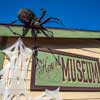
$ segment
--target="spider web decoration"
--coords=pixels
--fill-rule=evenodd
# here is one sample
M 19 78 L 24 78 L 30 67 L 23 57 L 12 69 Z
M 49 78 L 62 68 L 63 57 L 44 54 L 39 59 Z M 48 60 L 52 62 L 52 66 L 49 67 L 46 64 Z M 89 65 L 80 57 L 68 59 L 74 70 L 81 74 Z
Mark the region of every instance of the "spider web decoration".
M 29 62 L 32 56 L 32 55 L 35 51 L 36 50 L 32 50 L 26 47 L 23 43 L 20 37 L 16 42 L 15 44 L 8 48 L 4 50 L 0 51 L 1 52 L 8 56 L 9 62 L 0 72 L 0 76 L 2 76 L 1 80 L 0 81 L 0 100 L 61 100 L 59 96 L 59 88 L 55 90 L 51 91 L 47 89 L 45 91 L 41 96 L 34 98 L 33 99 L 30 97 L 29 96 L 26 89 L 26 80 L 28 72 L 28 68 Z
M 33 99 L 34 100 L 62 100 L 60 97 L 59 93 L 60 87 L 56 88 L 58 89 L 52 90 L 45 89 L 45 92 L 40 96 Z
M 24 97 L 24 100 L 30 100 L 26 91 L 26 87 L 25 83 L 28 71 L 26 70 L 28 70 L 28 66 L 30 59 L 32 55 L 32 50 L 26 47 L 23 43 L 20 38 L 19 38 L 17 42 L 15 44 L 8 48 L 2 51 L 0 51 L 4 53 L 8 56 L 9 62 L 4 68 L 4 69 L 0 71 L 0 73 L 2 76 L 1 80 L 0 81 L 0 95 L 2 96 L 2 100 L 23 100 L 20 98 Z

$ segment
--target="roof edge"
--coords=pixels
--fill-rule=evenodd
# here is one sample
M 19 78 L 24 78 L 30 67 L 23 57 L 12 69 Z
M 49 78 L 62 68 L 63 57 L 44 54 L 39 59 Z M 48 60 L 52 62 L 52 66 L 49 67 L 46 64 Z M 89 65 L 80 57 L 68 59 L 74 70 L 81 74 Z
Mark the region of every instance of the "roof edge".
M 53 27 L 45 27 L 49 29 L 64 30 L 74 31 L 78 31 L 91 32 L 100 32 L 100 30 L 89 30 L 81 29 L 69 28 L 65 28 Z M 25 25 L 18 24 L 20 25 L 14 24 L 10 24 L 4 23 L 0 23 L 0 26 L 4 25 L 5 26 L 10 26 L 19 27 L 23 27 Z

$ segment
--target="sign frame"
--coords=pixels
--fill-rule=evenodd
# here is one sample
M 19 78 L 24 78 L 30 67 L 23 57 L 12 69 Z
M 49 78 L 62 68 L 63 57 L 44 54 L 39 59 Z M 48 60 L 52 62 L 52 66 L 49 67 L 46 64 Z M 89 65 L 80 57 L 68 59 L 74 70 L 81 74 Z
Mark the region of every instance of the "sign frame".
M 35 73 L 36 67 L 36 57 L 33 56 L 32 59 L 32 64 L 31 79 L 30 90 L 33 91 L 44 91 L 46 89 L 54 90 L 55 89 L 58 87 L 60 87 L 60 90 L 63 91 L 79 92 L 100 92 L 100 87 L 82 87 L 76 86 L 78 87 L 70 86 L 57 86 L 59 85 L 55 86 L 49 86 L 51 85 L 47 86 L 49 85 L 44 86 L 40 85 L 35 85 L 36 80 L 35 79 L 36 73 L 35 75 L 36 71 Z M 97 62 L 99 70 L 100 72 L 100 66 L 99 59 L 95 57 L 86 56 L 78 54 L 70 53 L 61 51 L 55 50 L 48 48 L 39 48 L 38 51 L 46 52 L 47 53 L 51 53 L 52 55 L 52 56 L 56 57 L 52 54 L 57 54 L 66 56 L 67 55 L 68 56 L 81 58 L 91 60 L 93 60 Z

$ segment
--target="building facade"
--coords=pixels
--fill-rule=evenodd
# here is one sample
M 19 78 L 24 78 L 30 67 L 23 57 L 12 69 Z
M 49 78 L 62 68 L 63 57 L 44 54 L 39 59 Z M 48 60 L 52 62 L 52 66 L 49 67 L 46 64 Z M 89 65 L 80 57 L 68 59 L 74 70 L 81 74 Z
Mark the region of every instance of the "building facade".
M 79 100 L 86 99 L 95 100 L 100 98 L 100 84 L 99 86 L 100 80 L 99 82 L 100 74 L 100 63 L 99 65 L 100 57 L 100 42 L 99 40 L 100 36 L 100 32 L 86 31 L 78 30 L 60 29 L 56 29 L 50 28 L 49 30 L 53 31 L 54 35 L 54 39 L 49 38 L 45 38 L 43 35 L 39 35 L 39 36 L 36 41 L 35 41 L 39 48 L 37 49 L 39 50 L 38 54 L 38 58 L 40 66 L 46 66 L 44 67 L 49 69 L 42 70 L 42 68 L 40 74 L 44 72 L 45 71 L 47 71 L 47 73 L 51 71 L 51 74 L 44 74 L 44 76 L 42 77 L 41 74 L 39 79 L 37 78 L 38 74 L 34 71 L 34 59 L 31 59 L 30 61 L 27 78 L 26 82 L 27 86 L 27 90 L 30 96 L 34 98 L 35 97 L 39 96 L 44 92 L 44 88 L 48 88 L 50 85 L 50 89 L 52 88 L 61 87 L 60 94 L 60 95 L 62 99 L 74 100 Z M 6 27 L 6 25 L 0 25 L 0 48 L 1 50 L 6 48 L 10 46 L 15 43 L 16 40 L 17 42 L 18 36 L 14 36 Z M 34 38 L 31 37 L 29 32 L 26 37 L 22 37 L 22 39 L 25 45 L 31 49 L 34 45 Z M 1 68 L 6 65 L 9 61 L 8 57 L 1 54 L 0 55 L 0 64 Z M 23 32 L 22 31 L 22 26 L 10 26 L 13 30 L 18 32 L 19 33 Z M 62 74 L 63 75 L 59 76 L 60 73 L 59 70 L 58 70 L 54 68 L 61 67 Z M 47 79 L 44 84 L 42 84 L 43 79 L 40 82 L 41 76 L 44 80 Z M 48 79 L 52 78 L 51 79 L 49 83 L 46 83 Z M 38 84 L 38 88 L 37 89 L 35 85 L 33 84 Z M 59 78 L 58 81 L 56 78 L 58 78 L 61 77 L 61 81 Z M 37 75 L 36 77 L 32 77 L 36 74 Z M 50 75 L 55 75 L 52 77 L 48 75 Z M 59 77 L 55 77 L 58 75 Z M 43 87 L 42 89 L 41 87 L 42 85 Z M 57 84 L 55 84 L 56 82 L 57 81 Z M 63 81 L 62 82 L 62 83 L 59 82 Z M 33 79 L 34 78 L 35 78 L 37 79 Z M 55 82 L 54 79 L 56 80 Z

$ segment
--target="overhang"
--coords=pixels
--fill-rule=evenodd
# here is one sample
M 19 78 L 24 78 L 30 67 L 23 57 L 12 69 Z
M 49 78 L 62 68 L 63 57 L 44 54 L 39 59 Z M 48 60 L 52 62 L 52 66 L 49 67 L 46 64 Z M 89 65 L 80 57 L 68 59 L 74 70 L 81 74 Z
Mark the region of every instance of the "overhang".
M 52 31 L 55 38 L 84 38 L 82 39 L 87 38 L 95 39 L 100 38 L 100 31 L 92 31 L 82 30 L 72 29 L 68 29 L 54 28 L 46 28 L 50 31 Z M 13 31 L 17 33 L 22 34 L 22 30 L 23 26 L 21 25 L 16 25 L 4 24 L 0 24 L 0 36 L 8 36 L 6 37 L 13 36 L 17 36 L 13 34 L 12 33 L 7 27 L 9 26 Z M 26 36 L 27 37 L 31 37 L 31 32 L 30 30 Z M 46 37 L 42 34 L 38 34 L 38 37 Z

